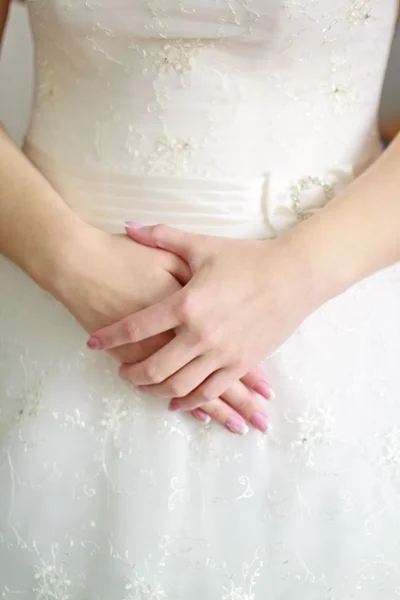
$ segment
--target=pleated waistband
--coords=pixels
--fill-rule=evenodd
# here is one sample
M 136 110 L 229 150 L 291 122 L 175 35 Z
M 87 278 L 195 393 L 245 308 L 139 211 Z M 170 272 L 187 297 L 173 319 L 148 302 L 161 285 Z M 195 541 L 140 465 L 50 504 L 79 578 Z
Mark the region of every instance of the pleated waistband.
M 243 179 L 211 178 L 145 175 L 99 171 L 55 160 L 43 151 L 26 142 L 24 152 L 50 182 L 75 213 L 94 226 L 112 233 L 123 231 L 125 221 L 132 220 L 148 225 L 162 223 L 192 232 L 236 238 L 266 239 L 277 236 L 318 211 L 343 189 L 373 160 L 373 156 L 355 169 L 351 164 L 344 164 L 306 174 L 282 172 L 266 173 L 259 177 Z
M 189 231 L 229 237 L 258 238 L 272 237 L 273 233 L 266 218 L 263 199 L 265 194 L 266 178 L 262 177 L 247 180 L 141 175 L 97 171 L 57 162 L 42 151 L 26 143 L 23 151 L 57 190 L 71 209 L 89 223 L 106 231 L 115 232 L 121 231 L 126 220 L 135 220 L 145 225 L 163 223 Z

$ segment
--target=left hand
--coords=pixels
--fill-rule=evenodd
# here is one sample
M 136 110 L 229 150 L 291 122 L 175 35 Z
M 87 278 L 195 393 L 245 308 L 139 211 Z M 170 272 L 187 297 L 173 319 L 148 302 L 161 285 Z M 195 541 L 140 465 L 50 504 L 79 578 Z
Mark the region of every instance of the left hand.
M 68 265 L 55 291 L 59 300 L 65 305 L 85 330 L 91 332 L 156 303 L 177 291 L 192 275 L 187 263 L 172 253 L 133 242 L 125 235 L 112 235 L 93 228 L 83 229 L 78 244 L 74 245 L 64 262 Z M 226 394 L 194 412 L 193 416 L 203 421 L 213 418 L 234 433 L 243 434 L 247 428 L 246 421 L 265 433 L 267 426 L 267 417 L 255 392 L 264 392 L 264 396 L 268 395 L 268 387 L 261 369 L 254 369 L 240 381 L 236 381 Z M 170 331 L 146 339 L 137 344 L 127 344 L 109 351 L 119 362 L 133 364 L 146 360 L 174 338 L 174 332 Z M 95 350 L 96 345 L 88 344 Z
M 167 250 L 183 258 L 188 264 L 194 276 L 186 286 L 159 303 L 140 311 L 94 333 L 104 348 L 108 349 L 139 341 L 172 329 L 176 331 L 176 337 L 149 358 L 134 365 L 123 364 L 119 375 L 155 396 L 181 398 L 180 405 L 186 410 L 192 410 L 220 396 L 236 381 L 283 343 L 313 309 L 306 265 L 303 260 L 292 251 L 289 237 L 273 240 L 238 240 L 191 234 L 162 225 L 153 227 L 127 228 L 128 235 L 135 241 L 145 245 Z

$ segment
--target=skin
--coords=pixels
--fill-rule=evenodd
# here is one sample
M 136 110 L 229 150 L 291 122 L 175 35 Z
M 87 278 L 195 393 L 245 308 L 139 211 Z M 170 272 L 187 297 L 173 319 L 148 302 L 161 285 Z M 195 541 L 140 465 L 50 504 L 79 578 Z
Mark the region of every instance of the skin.
M 149 227 L 131 226 L 127 230 L 132 239 L 149 247 L 166 249 L 185 260 L 189 265 L 193 276 L 187 285 L 164 300 L 95 333 L 98 347 L 114 348 L 123 343 L 143 340 L 173 327 L 178 334 L 171 342 L 145 361 L 121 367 L 121 376 L 157 396 L 173 390 L 178 398 L 174 404 L 187 410 L 196 408 L 218 395 L 253 364 L 271 353 L 287 339 L 304 319 L 325 302 L 343 292 L 355 283 L 400 260 L 400 134 L 372 166 L 320 212 L 276 240 L 234 240 L 189 234 L 163 226 Z M 218 294 L 217 306 L 210 300 Z M 223 276 L 224 286 L 218 285 Z M 260 331 L 269 332 L 260 336 Z
M 43 176 L 11 141 L 4 130 L 0 133 L 0 252 L 16 264 L 40 286 L 49 292 L 67 308 L 88 333 L 160 301 L 178 290 L 192 276 L 187 264 L 180 258 L 160 249 L 149 248 L 139 243 L 133 243 L 126 235 L 110 235 L 94 228 L 77 217 Z M 241 380 L 232 381 L 232 387 L 193 414 L 201 421 L 211 417 L 235 433 L 245 433 L 246 421 L 265 433 L 267 426 L 266 412 L 255 389 L 267 397 L 270 393 L 264 373 L 253 365 Z M 128 344 L 109 352 L 120 362 L 134 364 L 144 360 L 174 338 L 174 331 L 170 330 L 139 343 Z M 10 0 L 0 0 L 0 40 L 3 33 L 9 9 Z

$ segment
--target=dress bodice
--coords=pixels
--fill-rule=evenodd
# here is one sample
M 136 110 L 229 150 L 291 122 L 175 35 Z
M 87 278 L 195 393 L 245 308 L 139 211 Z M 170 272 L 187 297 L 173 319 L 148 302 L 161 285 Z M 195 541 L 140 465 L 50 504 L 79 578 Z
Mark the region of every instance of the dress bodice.
M 307 206 L 316 190 L 318 205 L 334 194 L 336 182 L 344 183 L 378 154 L 380 148 L 376 130 L 376 115 L 396 16 L 397 0 L 301 0 L 29 0 L 29 10 L 36 48 L 36 96 L 28 142 L 62 164 L 77 165 L 97 172 L 140 176 L 252 181 L 267 177 L 279 211 L 270 216 L 276 230 L 288 221 L 290 211 L 302 219 L 300 195 Z

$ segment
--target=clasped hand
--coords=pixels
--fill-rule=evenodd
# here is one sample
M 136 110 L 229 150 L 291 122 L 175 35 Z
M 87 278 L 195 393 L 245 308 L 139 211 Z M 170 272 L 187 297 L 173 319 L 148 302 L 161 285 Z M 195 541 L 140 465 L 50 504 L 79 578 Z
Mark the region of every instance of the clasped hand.
M 66 277 L 61 278 L 58 297 L 88 333 L 92 333 L 129 315 L 137 313 L 149 306 L 154 305 L 178 291 L 191 278 L 191 272 L 186 262 L 174 254 L 134 242 L 125 235 L 113 235 L 85 226 L 78 239 L 65 259 L 68 263 Z M 263 371 L 256 367 L 244 375 L 241 380 L 237 379 L 218 396 L 204 406 L 188 411 L 202 422 L 212 418 L 234 433 L 244 433 L 247 429 L 247 422 L 264 432 L 267 428 L 267 418 L 256 392 L 269 398 L 270 392 Z M 142 364 L 174 339 L 174 332 L 172 328 L 159 334 L 152 334 L 146 339 L 133 343 L 128 340 L 122 344 L 115 344 L 107 349 L 119 362 L 128 365 L 124 369 Z
M 284 243 L 278 241 L 238 240 L 190 234 L 165 226 L 143 227 L 131 223 L 126 230 L 132 240 L 144 246 L 165 250 L 182 259 L 190 267 L 191 278 L 183 287 L 152 305 L 94 332 L 88 343 L 90 347 L 110 350 L 141 342 L 166 332 L 175 331 L 175 336 L 150 356 L 134 364 L 124 363 L 120 370 L 121 377 L 154 396 L 171 399 L 170 410 L 182 409 L 189 411 L 207 407 L 247 374 L 250 370 L 278 347 L 291 334 L 310 311 L 305 281 L 301 282 L 301 270 Z M 243 400 L 239 403 L 240 411 L 251 423 L 253 413 L 257 413 L 254 419 L 258 423 L 258 411 L 245 410 Z M 267 386 L 261 381 L 256 391 L 267 391 Z M 258 384 L 250 377 L 250 388 Z

